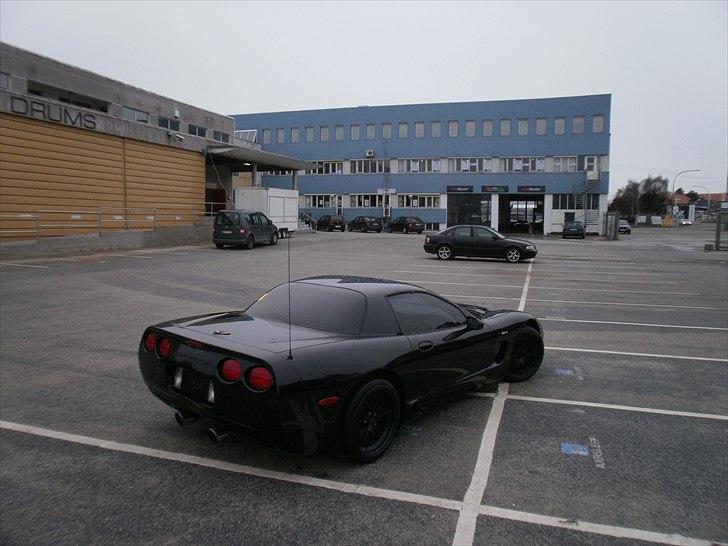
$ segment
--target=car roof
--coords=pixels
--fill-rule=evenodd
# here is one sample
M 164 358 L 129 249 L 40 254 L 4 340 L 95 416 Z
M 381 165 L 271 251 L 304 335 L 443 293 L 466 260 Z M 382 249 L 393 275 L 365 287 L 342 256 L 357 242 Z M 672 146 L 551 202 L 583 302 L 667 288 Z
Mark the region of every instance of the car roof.
M 227 213 L 229 212 L 246 213 L 260 212 L 262 211 L 251 209 L 227 209 L 223 210 L 217 211 L 217 213 Z
M 398 292 L 415 290 L 429 292 L 427 289 L 411 284 L 385 279 L 369 277 L 341 275 L 324 275 L 304 278 L 291 281 L 298 283 L 307 283 L 340 288 L 345 288 L 359 292 L 367 296 L 382 296 Z

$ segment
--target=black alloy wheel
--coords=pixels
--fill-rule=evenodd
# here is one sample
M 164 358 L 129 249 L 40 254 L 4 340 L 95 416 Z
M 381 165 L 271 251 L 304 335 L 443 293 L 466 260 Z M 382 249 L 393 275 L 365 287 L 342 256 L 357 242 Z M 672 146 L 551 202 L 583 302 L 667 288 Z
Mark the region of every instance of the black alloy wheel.
M 277 231 L 274 231 L 271 237 L 270 244 L 271 246 L 277 245 L 279 238 Z
M 510 355 L 507 379 L 511 382 L 521 382 L 530 378 L 540 368 L 544 354 L 544 346 L 542 338 L 538 332 L 532 328 L 528 327 L 522 327 L 514 333 Z
M 382 379 L 373 379 L 365 384 L 355 393 L 343 415 L 338 441 L 338 448 L 345 456 L 352 460 L 363 463 L 371 463 L 386 452 L 393 440 L 399 425 L 400 417 L 400 403 L 398 393 L 392 384 Z
M 245 243 L 245 248 L 249 250 L 251 250 L 253 249 L 255 244 L 255 240 L 253 236 L 249 236 Z
M 214 243 L 216 248 L 218 249 L 222 249 L 224 248 L 224 244 L 222 243 Z
M 518 248 L 514 247 L 510 247 L 506 249 L 505 256 L 506 261 L 510 263 L 518 263 L 521 259 L 521 252 Z

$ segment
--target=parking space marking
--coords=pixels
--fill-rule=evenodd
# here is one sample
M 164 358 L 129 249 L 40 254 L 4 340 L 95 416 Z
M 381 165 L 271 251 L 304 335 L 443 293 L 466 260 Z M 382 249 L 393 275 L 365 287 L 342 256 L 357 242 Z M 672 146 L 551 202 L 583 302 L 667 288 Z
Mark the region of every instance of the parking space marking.
M 110 255 L 107 257 L 122 258 L 126 258 L 145 259 L 153 259 L 153 256 L 139 255 L 117 254 L 113 254 L 115 255 Z
M 569 300 L 552 300 L 528 298 L 529 302 L 558 303 L 567 303 L 585 305 L 603 305 L 626 306 L 655 307 L 661 308 L 680 309 L 722 310 L 728 309 L 724 307 L 692 306 L 670 305 L 616 302 L 581 301 Z M 519 299 L 517 298 L 507 297 L 485 296 L 466 295 L 456 294 L 441 294 L 442 296 L 455 298 L 459 297 L 464 298 L 487 299 Z M 419 281 L 402 281 L 405 282 L 421 282 Z
M 32 265 L 28 264 L 22 264 L 6 262 L 0 262 L 0 266 L 24 267 L 28 268 L 32 268 L 49 269 L 49 266 Z
M 669 534 L 588 522 L 513 510 L 485 505 L 479 507 L 479 513 L 483 515 L 546 526 L 563 528 L 613 537 L 646 541 L 672 545 L 687 545 L 708 546 L 723 544 L 712 541 L 687 537 L 677 534 Z
M 603 350 L 575 348 L 557 347 L 548 347 L 547 345 L 546 350 L 577 352 L 620 355 L 625 356 L 634 356 L 670 359 L 703 361 L 724 362 L 728 362 L 728 359 L 720 358 L 695 357 L 691 356 L 666 355 L 643 353 Z
M 91 446 L 107 450 L 134 454 L 185 463 L 268 479 L 317 487 L 365 496 L 382 498 L 453 510 L 461 510 L 462 502 L 453 500 L 363 485 L 324 479 L 303 475 L 287 473 L 176 452 L 172 452 L 131 444 L 127 444 L 27 425 L 0 420 L 0 428 L 73 443 Z
M 700 326 L 676 325 L 661 324 L 612 321 L 584 320 L 559 318 L 553 318 L 539 317 L 539 321 L 569 322 L 580 323 L 606 324 L 617 325 L 624 325 L 650 327 L 663 328 L 691 329 L 704 330 L 728 331 L 728 328 Z

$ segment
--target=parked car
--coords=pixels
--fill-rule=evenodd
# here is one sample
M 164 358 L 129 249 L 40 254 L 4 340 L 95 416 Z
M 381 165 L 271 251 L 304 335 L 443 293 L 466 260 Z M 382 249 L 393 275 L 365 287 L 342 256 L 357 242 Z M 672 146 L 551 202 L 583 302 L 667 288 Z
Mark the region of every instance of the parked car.
M 579 237 L 583 239 L 585 238 L 585 227 L 583 223 L 579 221 L 568 221 L 564 223 L 562 234 L 562 238 L 571 237 Z
M 325 230 L 329 231 L 340 230 L 343 232 L 345 231 L 345 222 L 343 216 L 337 215 L 334 216 L 330 215 L 325 215 L 318 219 L 317 224 L 317 230 Z
M 348 223 L 348 229 L 350 231 L 359 230 L 363 232 L 371 231 L 375 231 L 379 234 L 382 230 L 382 222 L 378 219 L 371 217 L 362 216 L 358 216 Z
M 618 222 L 618 233 L 622 233 L 631 234 L 631 227 L 627 220 L 621 219 Z
M 426 236 L 423 247 L 426 252 L 434 254 L 441 260 L 449 260 L 457 256 L 476 257 L 487 257 L 504 259 L 508 262 L 514 263 L 535 257 L 537 253 L 536 247 L 530 241 L 510 238 L 486 226 L 469 226 L 465 225 L 448 228 L 436 234 Z
M 679 224 L 679 225 L 684 226 L 691 226 L 693 222 L 688 219 L 680 219 Z
M 278 228 L 262 212 L 250 210 L 224 210 L 217 213 L 213 227 L 213 242 L 218 249 L 222 249 L 226 245 L 243 246 L 251 250 L 256 244 L 265 243 L 276 245 L 279 237 Z
M 471 304 L 458 304 L 418 286 L 381 279 L 329 275 L 298 280 L 275 287 L 244 310 L 172 320 L 146 328 L 137 347 L 141 375 L 150 392 L 173 409 L 180 427 L 204 418 L 210 421 L 207 437 L 216 442 L 233 432 L 293 454 L 307 454 L 329 445 L 352 460 L 365 464 L 379 458 L 389 447 L 402 423 L 440 402 L 496 381 L 524 382 L 538 371 L 544 355 L 542 328 L 532 314 L 516 311 L 493 311 Z
M 390 233 L 397 231 L 407 234 L 409 232 L 415 232 L 420 234 L 424 231 L 425 225 L 421 219 L 417 217 L 407 217 L 401 216 L 390 222 L 388 229 Z

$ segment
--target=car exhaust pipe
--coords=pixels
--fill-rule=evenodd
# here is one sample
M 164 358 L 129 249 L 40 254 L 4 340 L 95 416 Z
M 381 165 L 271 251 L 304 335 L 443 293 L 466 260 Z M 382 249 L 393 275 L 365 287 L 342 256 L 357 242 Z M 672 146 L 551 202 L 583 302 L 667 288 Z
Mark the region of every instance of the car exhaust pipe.
M 207 431 L 207 435 L 209 439 L 210 439 L 212 443 L 218 443 L 222 442 L 226 438 L 227 438 L 229 434 L 227 430 L 220 428 L 214 427 L 210 427 Z
M 186 413 L 187 412 L 175 411 L 174 417 L 178 425 L 181 427 L 192 424 L 198 421 L 199 417 L 192 414 Z

